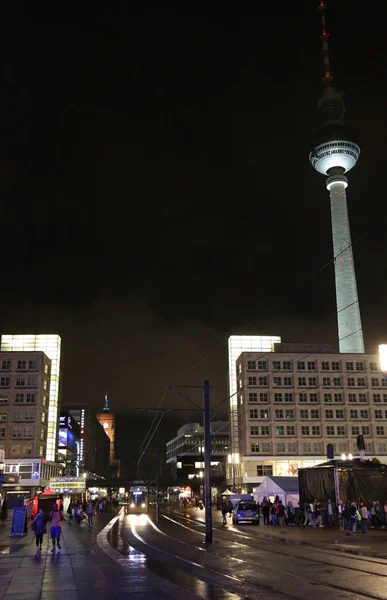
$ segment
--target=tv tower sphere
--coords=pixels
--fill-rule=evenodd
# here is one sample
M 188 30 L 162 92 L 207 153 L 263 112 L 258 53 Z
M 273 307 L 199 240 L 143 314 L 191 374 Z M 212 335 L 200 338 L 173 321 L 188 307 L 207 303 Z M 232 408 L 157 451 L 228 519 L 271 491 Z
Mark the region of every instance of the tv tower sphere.
M 354 265 L 346 196 L 348 181 L 345 174 L 355 166 L 360 154 L 360 147 L 355 143 L 349 130 L 342 120 L 345 113 L 342 94 L 333 88 L 328 49 L 328 36 L 325 25 L 325 3 L 321 1 L 319 7 L 321 18 L 322 32 L 321 36 L 324 59 L 323 91 L 318 101 L 318 106 L 321 117 L 321 125 L 313 137 L 309 159 L 313 167 L 320 173 L 327 176 L 326 185 L 330 193 L 333 246 L 334 256 L 339 347 L 341 353 L 364 353 L 364 345 Z

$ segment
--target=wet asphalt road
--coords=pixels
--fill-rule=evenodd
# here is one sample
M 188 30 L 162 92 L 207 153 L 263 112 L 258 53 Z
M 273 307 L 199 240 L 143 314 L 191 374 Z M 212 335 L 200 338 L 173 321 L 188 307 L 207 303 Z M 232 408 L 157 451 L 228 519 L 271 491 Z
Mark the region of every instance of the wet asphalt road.
M 154 574 L 185 589 L 186 593 L 208 599 L 231 600 L 235 598 L 275 600 L 290 598 L 302 600 L 325 600 L 329 598 L 348 600 L 367 598 L 387 600 L 387 560 L 339 554 L 314 548 L 282 544 L 264 539 L 258 527 L 250 525 L 227 526 L 215 525 L 213 544 L 205 544 L 203 516 L 191 516 L 182 511 L 178 514 L 172 512 L 162 514 L 157 525 L 151 515 L 127 515 L 124 508 L 110 534 L 109 543 L 125 556 L 131 556 Z

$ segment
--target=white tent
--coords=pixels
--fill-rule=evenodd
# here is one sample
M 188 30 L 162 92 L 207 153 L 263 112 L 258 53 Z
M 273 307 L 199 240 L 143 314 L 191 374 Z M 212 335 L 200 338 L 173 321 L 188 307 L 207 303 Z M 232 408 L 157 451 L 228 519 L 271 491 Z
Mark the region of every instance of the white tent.
M 220 495 L 222 496 L 226 496 L 233 495 L 233 492 L 232 492 L 227 489 Z
M 262 503 L 264 498 L 269 499 L 273 501 L 276 495 L 280 498 L 285 505 L 290 501 L 292 502 L 293 506 L 297 506 L 299 501 L 298 477 L 283 477 L 267 476 L 257 488 L 253 495 L 256 502 Z

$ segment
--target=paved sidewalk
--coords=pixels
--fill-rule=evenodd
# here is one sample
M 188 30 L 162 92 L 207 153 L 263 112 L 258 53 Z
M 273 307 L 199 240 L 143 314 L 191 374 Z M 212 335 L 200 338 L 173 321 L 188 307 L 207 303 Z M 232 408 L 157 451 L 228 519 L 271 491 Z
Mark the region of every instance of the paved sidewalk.
M 387 530 L 369 530 L 367 534 L 362 534 L 359 527 L 356 534 L 348 536 L 337 528 L 330 528 L 316 529 L 311 527 L 295 526 L 285 528 L 285 533 L 281 533 L 280 528 L 269 525 L 263 525 L 263 520 L 261 516 L 260 526 L 254 526 L 248 523 L 242 523 L 238 527 L 247 533 L 252 533 L 261 539 L 288 544 L 295 544 L 339 552 L 347 552 L 353 554 L 387 559 Z M 192 508 L 185 509 L 176 507 L 168 508 L 178 514 L 187 516 L 204 521 L 204 510 L 196 510 Z M 227 516 L 227 525 L 223 525 L 221 512 L 213 508 L 213 526 L 217 528 L 232 526 L 232 519 Z

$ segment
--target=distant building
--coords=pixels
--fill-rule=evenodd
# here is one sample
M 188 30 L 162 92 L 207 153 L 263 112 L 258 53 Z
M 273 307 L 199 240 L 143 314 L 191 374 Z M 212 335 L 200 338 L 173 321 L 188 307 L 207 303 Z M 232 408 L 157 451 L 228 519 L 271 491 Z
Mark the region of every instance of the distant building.
M 49 413 L 49 398 L 51 367 L 51 360 L 42 352 L 12 352 L 0 352 L 0 449 L 5 450 L 5 459 L 18 459 L 45 458 L 47 454 L 47 444 Z
M 80 474 L 80 425 L 68 411 L 62 411 L 60 416 L 58 438 L 58 462 L 64 466 L 64 476 L 74 476 L 78 477 Z
M 204 469 L 204 429 L 199 423 L 189 423 L 178 429 L 177 436 L 166 444 L 166 461 L 170 466 L 170 474 L 176 485 L 187 486 L 191 487 L 193 492 L 199 492 L 203 483 Z M 211 465 L 213 494 L 217 493 L 217 487 L 225 481 L 225 467 L 230 450 L 229 427 L 228 422 L 214 421 L 211 425 L 211 448 L 212 458 Z
M 108 400 L 108 396 L 106 393 L 105 398 L 105 405 L 101 413 L 97 413 L 96 417 L 99 422 L 103 428 L 110 441 L 110 465 L 109 463 L 110 471 L 110 475 L 113 477 L 120 477 L 120 461 L 115 456 L 115 414 L 112 413 L 109 407 Z
M 69 413 L 76 421 L 79 425 L 80 429 L 79 458 L 79 465 L 80 473 L 86 472 L 91 475 L 95 475 L 105 477 L 109 477 L 110 447 L 110 441 L 103 428 L 87 405 L 73 405 L 67 404 L 63 406 L 63 411 Z

